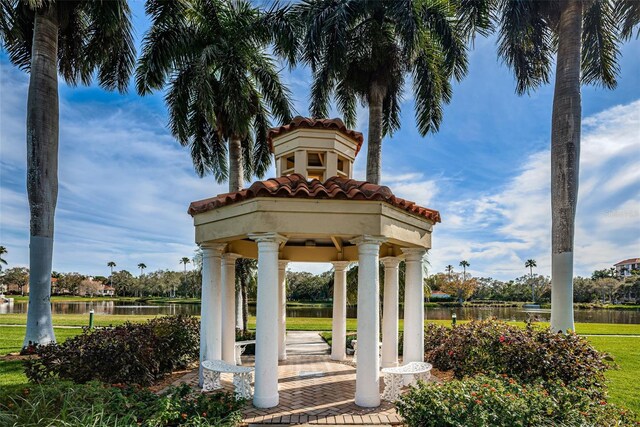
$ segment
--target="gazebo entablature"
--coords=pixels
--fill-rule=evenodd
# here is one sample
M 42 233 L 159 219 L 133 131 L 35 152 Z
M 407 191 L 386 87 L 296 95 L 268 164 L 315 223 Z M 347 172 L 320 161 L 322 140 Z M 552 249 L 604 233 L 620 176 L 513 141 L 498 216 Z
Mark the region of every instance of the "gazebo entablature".
M 429 220 L 418 218 L 383 202 L 331 200 L 258 198 L 203 213 L 194 217 L 197 243 L 226 243 L 226 252 L 236 253 L 246 258 L 258 258 L 258 245 L 248 234 L 277 232 L 288 240 L 280 247 L 280 258 L 295 262 L 358 261 L 358 248 L 351 241 L 359 236 L 367 235 L 384 237 L 385 241 L 380 247 L 380 256 L 402 256 L 401 248 L 420 247 L 427 249 L 431 248 L 431 234 L 433 223 Z

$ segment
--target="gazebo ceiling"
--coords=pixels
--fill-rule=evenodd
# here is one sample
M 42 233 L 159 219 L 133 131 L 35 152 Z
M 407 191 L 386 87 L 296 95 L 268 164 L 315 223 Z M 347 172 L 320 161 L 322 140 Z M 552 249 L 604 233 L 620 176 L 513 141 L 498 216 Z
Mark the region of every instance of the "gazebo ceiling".
M 278 233 L 289 239 L 281 248 L 280 258 L 295 261 L 313 261 L 324 262 L 341 260 L 354 261 L 358 259 L 357 247 L 348 242 L 358 236 L 369 235 L 385 237 L 387 241 L 381 247 L 381 256 L 399 256 L 401 247 L 419 247 L 430 248 L 432 226 L 441 219 L 439 213 L 395 196 L 388 187 L 340 177 L 332 177 L 323 183 L 317 180 L 307 181 L 303 175 L 295 174 L 253 183 L 249 188 L 238 192 L 222 194 L 215 197 L 191 203 L 188 213 L 194 217 L 197 243 L 216 242 L 228 243 L 227 251 L 238 253 L 246 257 L 256 257 L 257 251 L 256 244 L 247 237 L 252 233 Z

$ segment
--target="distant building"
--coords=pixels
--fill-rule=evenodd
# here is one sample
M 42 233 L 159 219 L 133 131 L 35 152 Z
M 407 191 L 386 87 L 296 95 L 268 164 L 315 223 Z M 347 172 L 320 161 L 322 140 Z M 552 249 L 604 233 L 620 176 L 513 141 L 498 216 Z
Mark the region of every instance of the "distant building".
M 630 258 L 632 259 L 627 259 L 619 262 L 614 265 L 616 272 L 619 277 L 626 277 L 631 276 L 631 272 L 634 270 L 640 270 L 640 258 Z
M 433 299 L 443 299 L 450 298 L 452 297 L 448 294 L 444 292 L 440 291 L 433 291 L 431 294 L 430 298 Z
M 103 296 L 114 296 L 115 292 L 115 288 L 108 285 L 102 285 L 100 289 L 99 290 L 100 295 Z

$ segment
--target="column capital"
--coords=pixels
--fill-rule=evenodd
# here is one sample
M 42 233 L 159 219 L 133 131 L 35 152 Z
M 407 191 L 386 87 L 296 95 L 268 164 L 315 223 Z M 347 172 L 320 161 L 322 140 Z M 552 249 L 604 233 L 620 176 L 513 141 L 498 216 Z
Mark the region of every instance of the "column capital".
M 397 257 L 388 256 L 386 257 L 380 258 L 380 261 L 385 265 L 383 266 L 387 269 L 396 269 L 398 268 L 401 261 L 401 259 Z
M 334 270 L 337 271 L 343 271 L 348 268 L 348 267 L 351 263 L 351 261 L 331 261 L 332 265 L 334 266 Z
M 259 243 L 265 242 L 274 243 L 274 242 L 279 244 L 283 243 L 287 241 L 286 237 L 275 232 L 271 232 L 269 233 L 252 233 L 248 234 L 249 238 Z
M 285 269 L 288 265 L 290 261 L 288 260 L 278 260 L 278 268 L 282 270 Z
M 381 236 L 380 236 L 363 235 L 351 240 L 350 243 L 354 244 L 358 246 L 362 245 L 363 244 L 375 244 L 379 246 L 387 240 L 385 237 Z
M 223 243 L 203 243 L 199 245 L 203 253 L 203 256 L 211 257 L 214 256 L 220 257 L 222 254 L 227 244 Z
M 427 250 L 423 248 L 401 248 L 401 250 L 405 256 L 405 260 L 408 261 L 422 261 L 424 257 L 426 254 Z
M 243 257 L 239 254 L 233 253 L 226 253 L 222 254 L 222 259 L 224 264 L 230 264 L 235 265 L 235 261 L 240 258 L 242 258 Z

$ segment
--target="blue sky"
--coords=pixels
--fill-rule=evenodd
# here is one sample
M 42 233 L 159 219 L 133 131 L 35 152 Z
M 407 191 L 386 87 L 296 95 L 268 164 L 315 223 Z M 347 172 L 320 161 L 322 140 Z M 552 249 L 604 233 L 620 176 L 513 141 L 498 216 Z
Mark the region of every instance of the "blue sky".
M 430 255 L 431 271 L 436 272 L 465 259 L 471 263 L 470 273 L 509 280 L 525 273 L 524 260 L 536 258 L 539 274 L 550 274 L 550 222 L 549 167 L 550 125 L 553 88 L 551 84 L 527 96 L 516 96 L 512 74 L 497 58 L 494 39 L 478 38 L 470 55 L 468 76 L 454 87 L 453 101 L 446 108 L 440 133 L 421 138 L 414 124 L 413 102 L 410 90 L 406 92 L 402 112 L 402 129 L 383 142 L 383 183 L 400 196 L 441 211 L 443 222 L 435 227 Z M 107 261 L 116 261 L 118 268 L 136 272 L 136 264 L 143 262 L 151 269 L 182 269 L 177 261 L 195 251 L 193 225 L 186 211 L 189 202 L 225 192 L 226 185 L 216 184 L 212 177 L 198 178 L 192 168 L 189 153 L 175 142 L 166 129 L 166 110 L 161 93 L 141 98 L 132 90 L 126 95 L 107 93 L 94 86 L 73 88 L 60 84 L 60 188 L 56 218 L 54 270 L 107 275 Z M 585 275 L 623 259 L 640 256 L 640 40 L 634 40 L 623 47 L 618 89 L 612 91 L 591 87 L 583 87 L 583 130 L 580 189 L 576 231 L 575 274 Z M 28 206 L 25 185 L 25 114 L 28 76 L 10 64 L 4 53 L 0 54 L 0 243 L 8 248 L 9 266 L 28 265 Z M 296 112 L 307 115 L 309 79 L 308 69 L 289 71 L 281 73 L 293 92 Z M 148 25 L 141 1 L 133 3 L 138 44 Z M 325 264 L 293 264 L 293 269 L 319 272 L 330 268 Z M 355 163 L 355 178 L 363 179 L 367 159 L 362 154 Z M 366 133 L 367 109 L 359 109 L 357 130 Z

